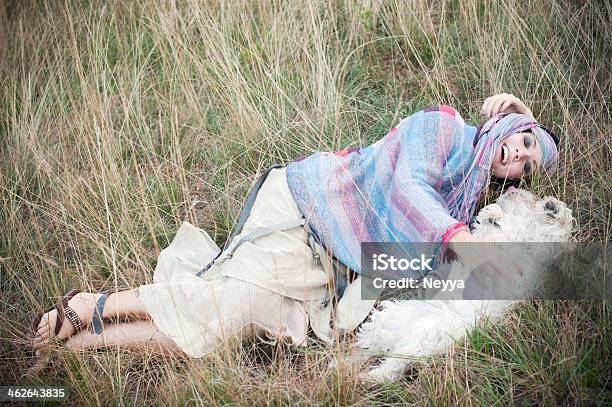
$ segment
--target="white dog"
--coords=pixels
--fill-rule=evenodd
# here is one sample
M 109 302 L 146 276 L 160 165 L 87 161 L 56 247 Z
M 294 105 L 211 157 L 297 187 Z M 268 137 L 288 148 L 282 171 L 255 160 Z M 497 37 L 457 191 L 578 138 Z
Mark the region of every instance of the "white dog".
M 431 300 L 381 301 L 381 310 L 375 310 L 358 331 L 356 346 L 365 349 L 370 353 L 386 352 L 390 355 L 378 366 L 361 375 L 361 380 L 374 381 L 395 381 L 403 374 L 411 358 L 426 356 L 445 351 L 484 317 L 494 321 L 518 301 L 514 300 L 462 300 L 464 294 L 460 290 L 451 294 L 439 292 Z M 569 240 L 574 221 L 571 212 L 563 202 L 551 197 L 538 200 L 532 193 L 511 187 L 493 204 L 487 206 L 480 211 L 473 226 L 472 233 L 493 242 L 561 242 Z M 522 280 L 511 286 L 517 289 L 512 298 L 526 298 L 536 286 L 545 262 L 551 262 L 551 253 L 539 253 L 538 257 L 531 253 L 523 253 L 520 264 L 523 268 Z M 460 261 L 450 265 L 449 279 L 469 277 L 467 268 Z M 548 251 L 554 245 L 530 245 Z

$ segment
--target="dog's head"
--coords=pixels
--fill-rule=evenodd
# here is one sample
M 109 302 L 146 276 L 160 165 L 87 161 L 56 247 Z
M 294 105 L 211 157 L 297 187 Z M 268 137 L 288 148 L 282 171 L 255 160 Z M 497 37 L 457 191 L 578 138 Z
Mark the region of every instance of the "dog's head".
M 538 200 L 534 194 L 526 190 L 511 187 L 498 198 L 495 203 L 485 207 L 478 213 L 474 227 L 474 233 L 505 239 L 524 241 L 564 241 L 569 240 L 575 221 L 569 208 L 561 201 L 552 197 L 548 197 Z
M 496 233 L 510 228 L 510 223 L 516 222 L 515 216 L 526 217 L 534 210 L 537 200 L 534 194 L 526 190 L 518 189 L 511 187 L 495 201 L 496 203 L 488 205 L 480 210 L 478 214 L 475 218 L 476 222 L 473 226 L 474 230 L 483 235 L 487 234 Z
M 528 190 L 518 189 L 514 187 L 509 187 L 496 201 L 496 202 L 504 212 L 516 215 L 528 215 L 535 207 L 537 200 L 536 196 Z

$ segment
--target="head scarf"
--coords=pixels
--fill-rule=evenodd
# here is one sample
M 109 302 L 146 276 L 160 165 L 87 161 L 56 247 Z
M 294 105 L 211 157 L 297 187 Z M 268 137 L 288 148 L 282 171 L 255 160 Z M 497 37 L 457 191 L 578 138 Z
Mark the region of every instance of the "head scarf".
M 546 171 L 553 171 L 558 157 L 558 151 L 555 143 L 550 134 L 539 126 L 535 119 L 526 115 L 514 113 L 501 113 L 494 116 L 482 126 L 474 149 L 472 163 L 459 186 L 455 188 L 446 203 L 452 216 L 464 222 L 469 222 L 474 211 L 483 189 L 489 182 L 491 165 L 498 147 L 507 137 L 520 132 L 531 131 L 534 135 L 542 150 L 542 165 Z

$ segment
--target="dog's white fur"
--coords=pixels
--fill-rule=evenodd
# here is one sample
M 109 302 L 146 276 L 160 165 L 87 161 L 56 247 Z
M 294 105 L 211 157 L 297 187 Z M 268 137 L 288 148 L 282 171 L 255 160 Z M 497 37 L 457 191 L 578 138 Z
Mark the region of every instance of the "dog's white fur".
M 361 380 L 374 381 L 395 381 L 404 373 L 410 358 L 426 356 L 445 351 L 484 317 L 494 322 L 519 301 L 513 300 L 491 300 L 485 301 L 445 299 L 448 294 L 438 293 L 435 300 L 382 301 L 380 310 L 375 310 L 358 331 L 356 346 L 372 352 L 385 352 L 396 357 L 388 357 L 378 366 L 361 375 Z M 486 241 L 501 242 L 556 242 L 569 240 L 574 221 L 571 212 L 563 202 L 551 197 L 539 200 L 528 191 L 511 188 L 494 203 L 480 210 L 472 231 L 475 236 L 486 237 Z M 527 255 L 522 258 L 523 278 L 515 295 L 524 297 L 529 295 L 540 276 L 537 271 L 543 269 L 542 261 L 550 261 L 550 256 L 539 256 Z M 452 264 L 448 278 L 465 278 L 468 269 L 458 261 Z M 453 298 L 463 298 L 460 293 L 454 293 Z M 553 245 L 532 245 L 547 248 Z

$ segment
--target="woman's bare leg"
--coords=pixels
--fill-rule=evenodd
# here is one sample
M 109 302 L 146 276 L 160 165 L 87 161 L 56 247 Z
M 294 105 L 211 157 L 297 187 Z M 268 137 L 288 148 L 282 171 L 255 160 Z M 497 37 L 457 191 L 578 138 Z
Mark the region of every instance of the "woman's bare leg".
M 106 324 L 102 333 L 99 335 L 86 330 L 80 332 L 72 336 L 66 341 L 65 346 L 72 349 L 92 349 L 119 345 L 126 348 L 139 350 L 152 351 L 165 354 L 186 356 L 186 354 L 177 346 L 175 342 L 156 327 L 152 321 L 132 321 L 132 322 L 116 324 Z
M 126 316 L 137 317 L 143 319 L 150 319 L 150 316 L 147 312 L 144 302 L 138 297 L 138 288 L 121 291 L 114 293 L 107 298 L 102 317 L 107 318 L 121 316 Z
M 113 293 L 109 295 L 106 301 L 102 317 L 106 318 L 120 316 L 127 316 L 145 319 L 149 319 L 150 315 L 146 311 L 145 305 L 138 296 L 138 288 Z M 90 293 L 82 292 L 74 296 L 68 303 L 68 304 L 77 314 L 86 327 L 91 321 L 97 300 L 101 297 L 101 293 Z M 44 315 L 38 327 L 37 333 L 33 339 L 34 348 L 38 349 L 46 345 L 55 334 L 53 332 L 58 315 L 57 310 L 53 310 Z M 66 320 L 57 336 L 61 340 L 75 334 L 75 330 L 71 323 Z

